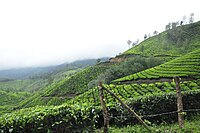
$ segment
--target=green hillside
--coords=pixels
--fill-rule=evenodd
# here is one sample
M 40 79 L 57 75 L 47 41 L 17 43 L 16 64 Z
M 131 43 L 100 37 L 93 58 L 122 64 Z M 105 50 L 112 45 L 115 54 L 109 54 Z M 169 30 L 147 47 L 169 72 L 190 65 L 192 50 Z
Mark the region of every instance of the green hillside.
M 48 85 L 48 80 L 46 79 L 36 78 L 38 79 L 33 79 L 15 80 L 4 80 L 1 82 L 0 83 L 0 93 L 1 91 L 0 98 L 1 103 L 0 106 L 0 114 L 1 114 L 13 111 L 15 109 L 17 109 L 18 104 L 23 101 L 30 97 L 37 92 L 42 90 L 42 88 L 46 87 L 47 83 Z
M 23 131 L 24 132 L 65 132 L 92 132 L 95 128 L 101 127 L 102 123 L 102 116 L 101 112 L 100 103 L 98 99 L 98 92 L 97 87 L 96 89 L 90 90 L 84 93 L 64 104 L 60 106 L 38 106 L 17 111 L 10 114 L 5 114 L 0 117 L 0 130 L 6 132 L 11 130 L 15 132 Z M 110 88 L 117 95 L 125 101 L 129 106 L 133 108 L 141 115 L 155 114 L 159 113 L 170 112 L 176 110 L 176 94 L 173 88 L 169 88 L 169 86 L 174 87 L 174 83 L 149 84 L 145 84 L 137 85 L 139 84 L 121 85 L 105 85 L 105 87 Z M 114 117 L 110 120 L 110 124 L 118 125 L 123 124 L 123 125 L 137 123 L 137 121 L 131 117 L 130 119 L 128 112 L 122 108 L 114 98 L 107 94 L 105 97 L 110 115 Z M 187 81 L 181 84 L 181 86 L 185 86 L 185 89 L 183 97 L 184 101 L 184 109 L 191 109 L 200 108 L 199 102 L 200 94 L 200 84 L 199 79 L 195 81 Z M 176 121 L 176 114 L 171 114 L 170 117 L 165 115 L 157 117 L 148 118 L 149 121 L 153 123 L 159 123 L 163 121 L 168 122 L 172 122 Z M 162 89 L 164 85 L 167 89 Z M 192 85 L 190 84 L 196 84 L 196 87 Z M 128 116 L 126 117 L 119 117 L 117 116 Z M 192 113 L 188 113 L 188 115 Z
M 8 92 L 1 90 L 0 91 L 0 115 L 5 114 L 3 113 L 12 112 L 10 111 L 15 110 L 16 104 L 24 100 L 29 97 L 30 97 L 30 93 L 26 92 Z
M 18 108 L 31 107 L 39 105 L 59 105 L 80 94 L 83 93 L 88 90 L 88 83 L 92 80 L 96 78 L 100 73 L 104 72 L 107 68 L 106 66 L 97 65 L 97 66 L 92 67 L 88 67 L 70 76 L 63 79 L 58 82 L 54 82 L 49 85 L 41 91 L 19 103 Z
M 177 76 L 185 78 L 199 78 L 200 74 L 200 49 L 198 49 L 194 51 L 181 57 L 175 59 L 161 65 L 148 69 L 132 75 L 128 76 L 115 80 L 113 81 L 116 82 L 135 81 L 139 80 L 140 79 L 155 79 L 168 78 L 172 78 L 175 76 Z
M 14 106 L 15 103 L 9 103 L 9 107 L 15 107 L 16 111 L 9 113 L 2 114 L 0 117 L 0 132 L 86 132 L 94 132 L 94 129 L 102 127 L 103 119 L 98 93 L 98 87 L 88 88 L 89 84 L 101 80 L 108 82 L 104 86 L 112 91 L 138 113 L 144 119 L 146 119 L 153 124 L 168 123 L 173 123 L 177 121 L 177 113 L 168 115 L 154 116 L 148 117 L 149 115 L 177 111 L 176 99 L 175 84 L 172 80 L 174 76 L 180 76 L 182 79 L 180 85 L 183 95 L 184 111 L 188 113 L 186 116 L 189 120 L 191 116 L 196 114 L 190 110 L 200 109 L 200 48 L 200 22 L 192 24 L 181 26 L 164 32 L 149 38 L 115 58 L 110 59 L 110 61 L 101 63 L 82 69 L 72 69 L 69 73 L 64 71 L 47 74 L 47 78 L 44 83 L 48 82 L 49 84 L 42 88 L 31 96 L 20 94 L 22 99 L 18 98 L 17 94 L 7 94 L 4 89 L 0 91 L 2 106 L 6 107 L 7 97 L 12 101 L 15 100 L 21 103 Z M 109 113 L 111 117 L 110 124 L 119 126 L 121 125 L 138 124 L 138 120 L 129 116 L 131 115 L 109 94 L 105 92 L 105 98 Z M 114 84 L 109 84 L 112 79 Z
M 66 79 L 65 79 L 54 85 L 53 83 L 50 88 L 51 89 L 47 89 L 49 90 L 45 92 L 45 96 L 65 96 L 69 94 L 77 94 L 85 92 L 88 88 L 88 86 L 87 86 L 90 81 L 94 79 L 101 73 L 105 71 L 108 67 L 104 66 L 97 65 L 93 67 L 91 67 L 85 68 L 85 69 L 77 73 Z
M 98 96 L 98 87 L 86 91 L 85 93 L 79 95 L 63 104 L 59 106 L 37 106 L 30 108 L 24 109 L 8 114 L 2 115 L 0 118 L 0 126 L 2 131 L 8 131 L 11 129 L 15 132 L 19 131 L 28 132 L 72 132 L 90 132 L 97 128 L 102 126 L 102 114 L 100 106 L 100 102 Z M 177 110 L 176 100 L 175 83 L 171 80 L 171 82 L 164 82 L 162 80 L 152 83 L 129 83 L 117 85 L 112 84 L 103 86 L 112 91 L 125 102 L 136 111 L 139 115 L 143 116 L 147 116 L 153 114 L 160 114 L 168 112 L 172 112 Z M 196 113 L 189 111 L 192 110 L 199 109 L 200 107 L 199 101 L 200 95 L 200 80 L 197 72 L 195 79 L 189 79 L 189 81 L 182 81 L 180 84 L 183 95 L 184 110 L 187 112 L 187 118 L 190 119 L 190 116 Z M 121 105 L 110 95 L 107 93 L 105 93 L 105 98 L 108 108 L 110 116 L 114 116 L 110 120 L 110 124 L 115 125 L 126 125 L 139 123 L 134 119 L 130 115 L 126 110 L 122 109 Z M 162 65 L 164 66 L 170 64 L 178 64 L 180 60 L 188 65 L 192 64 L 195 69 L 195 64 L 199 66 L 199 49 L 184 56 L 171 61 Z M 177 121 L 177 114 L 170 114 L 170 116 L 168 115 L 146 117 L 143 119 L 146 119 L 152 123 L 158 124 L 164 121 L 166 123 L 172 123 Z M 176 75 L 176 71 L 173 71 L 170 73 Z M 188 77 L 191 73 L 186 73 L 189 74 L 184 76 Z M 168 78 L 172 79 L 172 77 Z
M 200 47 L 200 22 L 197 22 L 192 24 L 180 26 L 167 31 L 161 33 L 155 36 L 149 38 L 145 40 L 138 45 L 124 52 L 121 56 L 136 55 L 146 56 L 165 57 L 175 57 L 180 56 L 192 51 L 193 50 Z
M 169 61 L 178 57 L 180 57 L 194 50 L 199 49 L 200 45 L 200 22 L 196 22 L 196 23 L 180 26 L 177 27 L 163 32 L 159 34 L 152 37 L 148 38 L 142 42 L 137 45 L 126 51 L 122 54 L 117 56 L 114 58 L 110 59 L 110 62 L 120 62 L 121 66 L 119 64 L 117 69 L 113 68 L 112 73 L 114 72 L 116 74 L 113 74 L 115 78 L 112 78 L 112 80 L 122 78 L 129 75 L 134 74 L 148 68 L 152 68 L 153 67 Z M 134 62 L 130 62 L 131 59 Z M 145 60 L 142 59 L 144 58 Z

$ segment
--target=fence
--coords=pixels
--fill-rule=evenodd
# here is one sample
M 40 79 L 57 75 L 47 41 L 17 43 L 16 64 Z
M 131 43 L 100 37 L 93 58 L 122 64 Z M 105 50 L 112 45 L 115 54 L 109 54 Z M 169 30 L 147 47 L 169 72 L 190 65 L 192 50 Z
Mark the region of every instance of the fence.
M 108 129 L 108 123 L 109 117 L 112 118 L 117 118 L 128 117 L 126 116 L 108 116 L 108 115 L 104 99 L 103 90 L 104 90 L 108 93 L 113 97 L 119 101 L 117 102 L 120 102 L 124 108 L 128 110 L 134 116 L 127 116 L 130 117 L 135 117 L 147 130 L 151 131 L 151 130 L 148 126 L 142 119 L 143 118 L 159 116 L 163 115 L 176 114 L 174 113 L 178 114 L 178 117 L 179 127 L 182 128 L 184 127 L 184 116 L 185 112 L 196 112 L 200 111 L 200 109 L 193 109 L 183 110 L 182 94 L 181 93 L 180 86 L 180 82 L 179 77 L 174 77 L 174 79 L 176 86 L 177 104 L 177 111 L 168 112 L 156 114 L 146 115 L 140 116 L 132 109 L 126 104 L 116 95 L 110 90 L 103 86 L 102 85 L 100 82 L 99 87 L 99 93 L 101 104 L 103 109 L 104 121 L 104 133 L 107 133 Z

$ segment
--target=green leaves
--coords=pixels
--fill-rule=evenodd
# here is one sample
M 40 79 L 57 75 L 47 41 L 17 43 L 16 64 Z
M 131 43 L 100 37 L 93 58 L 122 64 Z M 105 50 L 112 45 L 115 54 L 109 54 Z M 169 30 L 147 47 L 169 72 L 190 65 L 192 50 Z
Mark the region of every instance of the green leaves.
M 101 111 L 98 93 L 98 88 L 96 87 L 68 101 L 64 104 L 59 106 L 39 106 L 31 108 L 21 109 L 23 110 L 16 111 L 10 114 L 6 114 L 0 117 L 0 131 L 9 131 L 9 129 L 13 129 L 12 133 L 13 132 L 52 132 L 62 132 L 62 130 L 70 131 L 71 130 L 78 130 L 82 131 L 86 127 L 94 128 L 96 124 L 97 125 L 101 125 L 102 119 Z M 133 108 L 141 115 L 145 115 L 159 113 L 167 112 L 176 110 L 176 96 L 174 91 L 174 83 L 163 82 L 159 82 L 154 84 L 129 84 L 115 85 L 113 84 L 104 86 L 110 89 L 117 95 L 120 97 Z M 185 109 L 196 108 L 200 108 L 199 101 L 200 101 L 199 80 L 195 80 L 193 81 L 185 81 L 180 83 L 181 87 L 184 87 L 183 95 L 184 105 Z M 115 124 L 120 122 L 125 123 L 132 120 L 131 118 L 123 117 L 124 116 L 129 115 L 113 97 L 105 93 L 105 99 L 107 103 L 109 112 L 113 116 L 119 115 L 123 116 L 118 121 L 113 120 Z M 172 121 L 176 119 L 175 115 L 168 117 L 165 115 L 161 117 L 155 117 L 149 118 L 151 122 Z

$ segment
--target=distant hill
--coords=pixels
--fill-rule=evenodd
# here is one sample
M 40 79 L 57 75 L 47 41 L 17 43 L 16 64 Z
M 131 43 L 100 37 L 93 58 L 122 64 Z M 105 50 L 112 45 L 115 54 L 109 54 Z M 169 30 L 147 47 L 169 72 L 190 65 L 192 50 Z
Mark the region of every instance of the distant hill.
M 56 67 L 37 67 L 35 68 L 21 68 L 17 69 L 3 70 L 0 71 L 0 77 L 3 78 L 19 79 L 24 79 L 34 75 L 39 74 L 50 72 L 56 69 L 54 68 Z
M 97 59 L 89 59 L 81 60 L 70 63 L 66 63 L 56 66 L 40 68 L 29 68 L 1 71 L 1 76 L 10 78 L 0 78 L 0 91 L 7 93 L 6 97 L 8 98 L 6 103 L 4 99 L 0 101 L 8 104 L 0 105 L 0 112 L 8 112 L 17 107 L 20 102 L 20 107 L 32 106 L 37 105 L 46 105 L 44 104 L 52 105 L 56 105 L 60 104 L 64 102 L 73 96 L 75 96 L 79 93 L 83 93 L 87 87 L 88 82 L 93 79 L 95 74 L 101 73 L 101 67 L 92 68 L 93 65 L 98 64 L 104 61 L 108 61 L 109 58 L 105 57 L 106 58 L 100 58 L 97 63 Z M 24 94 L 32 94 L 27 96 L 27 97 L 22 99 L 20 96 L 18 97 L 12 97 L 16 99 L 14 101 L 10 97 L 12 93 L 15 96 L 18 94 Z M 69 94 L 73 92 L 75 94 Z M 63 100 L 64 96 L 66 98 Z M 13 101 L 9 101 L 9 99 L 12 100 Z M 83 68 L 88 67 L 85 69 Z
M 92 66 L 96 64 L 97 60 L 98 59 L 84 59 L 86 60 L 81 60 L 75 61 L 71 63 L 65 63 L 60 65 L 45 67 L 38 67 L 22 68 L 17 69 L 1 70 L 0 73 L 0 78 L 9 79 L 23 79 L 31 77 L 37 75 L 39 75 L 47 73 L 51 73 L 55 71 L 60 71 L 64 69 L 69 69 L 84 68 L 88 66 Z M 103 61 L 107 61 L 109 58 L 107 57 L 105 57 L 100 59 Z

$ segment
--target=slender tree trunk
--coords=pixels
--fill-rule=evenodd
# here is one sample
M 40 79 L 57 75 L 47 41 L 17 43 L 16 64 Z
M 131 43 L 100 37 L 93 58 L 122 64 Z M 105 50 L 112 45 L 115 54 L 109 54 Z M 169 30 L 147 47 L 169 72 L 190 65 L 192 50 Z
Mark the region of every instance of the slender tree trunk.
M 99 95 L 102 108 L 104 120 L 104 133 L 108 133 L 108 127 L 109 123 L 108 112 L 106 106 L 105 99 L 104 101 L 103 87 L 101 81 L 99 84 Z
M 178 119 L 179 127 L 182 128 L 184 127 L 184 116 L 183 107 L 182 96 L 180 86 L 180 81 L 179 77 L 174 77 L 174 79 L 176 86 L 177 101 L 177 107 L 178 115 Z

